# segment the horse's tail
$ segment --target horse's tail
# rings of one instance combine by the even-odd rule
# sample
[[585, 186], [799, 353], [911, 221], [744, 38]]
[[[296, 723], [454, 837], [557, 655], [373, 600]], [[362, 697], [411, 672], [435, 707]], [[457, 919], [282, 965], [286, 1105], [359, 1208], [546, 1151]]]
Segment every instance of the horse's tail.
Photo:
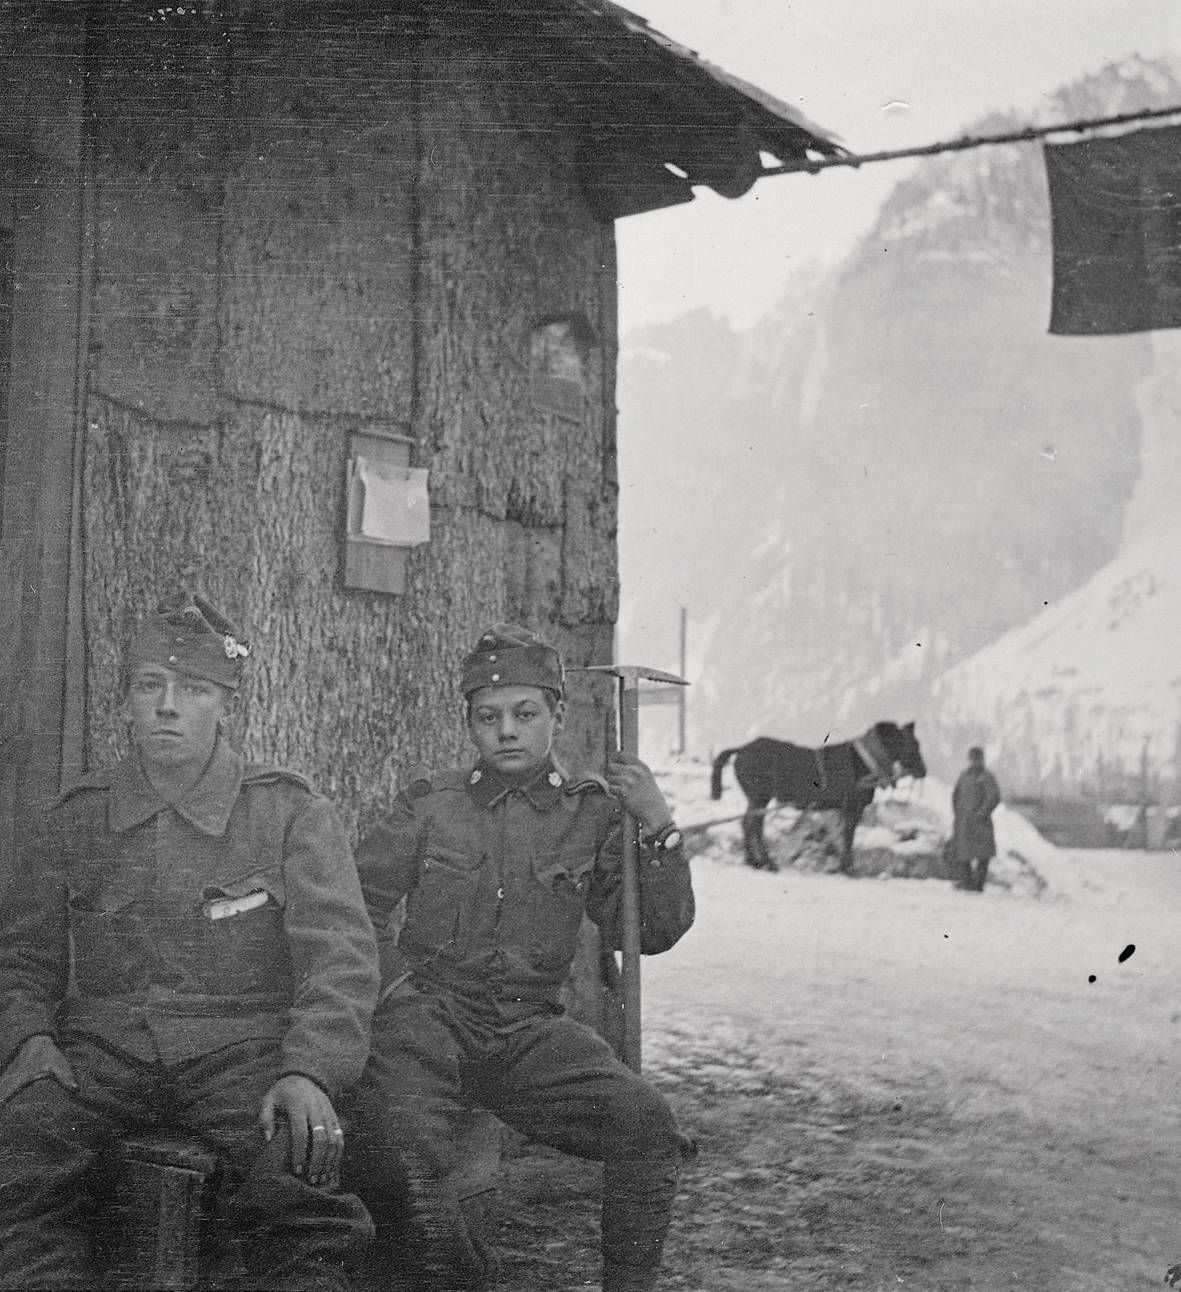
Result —
[[739, 746], [722, 751], [715, 759], [712, 766], [711, 787], [711, 798], [716, 800], [721, 798], [722, 790], [722, 773], [726, 764], [737, 751]]

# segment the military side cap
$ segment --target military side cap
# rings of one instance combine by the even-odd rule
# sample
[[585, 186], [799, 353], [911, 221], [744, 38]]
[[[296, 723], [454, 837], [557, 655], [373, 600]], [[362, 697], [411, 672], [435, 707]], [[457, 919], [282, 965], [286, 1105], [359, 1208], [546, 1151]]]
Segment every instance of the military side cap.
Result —
[[243, 661], [250, 653], [236, 626], [202, 597], [181, 591], [162, 601], [156, 611], [141, 623], [131, 643], [128, 662], [131, 669], [144, 665], [158, 665], [188, 676], [208, 680], [234, 690], [240, 683]]
[[461, 687], [464, 696], [484, 687], [502, 685], [527, 685], [552, 690], [561, 695], [564, 689], [564, 670], [559, 653], [536, 633], [528, 629], [512, 624], [496, 624], [481, 634], [473, 650], [463, 661]]

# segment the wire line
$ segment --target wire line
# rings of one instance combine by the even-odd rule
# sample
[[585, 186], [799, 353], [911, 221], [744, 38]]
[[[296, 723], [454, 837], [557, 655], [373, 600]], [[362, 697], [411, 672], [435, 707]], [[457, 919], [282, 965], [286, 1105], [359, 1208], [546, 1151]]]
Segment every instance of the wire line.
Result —
[[1030, 126], [1017, 130], [988, 135], [973, 136], [916, 147], [862, 154], [844, 154], [832, 157], [803, 158], [789, 163], [763, 168], [759, 178], [770, 175], [801, 172], [814, 173], [834, 167], [859, 167], [866, 164], [1018, 142], [1027, 142], [1054, 134], [1084, 132], [1107, 126], [1121, 125], [1181, 115], [1181, 105], [1168, 108], [1151, 109], [1111, 116], [1085, 119], [1045, 126]]

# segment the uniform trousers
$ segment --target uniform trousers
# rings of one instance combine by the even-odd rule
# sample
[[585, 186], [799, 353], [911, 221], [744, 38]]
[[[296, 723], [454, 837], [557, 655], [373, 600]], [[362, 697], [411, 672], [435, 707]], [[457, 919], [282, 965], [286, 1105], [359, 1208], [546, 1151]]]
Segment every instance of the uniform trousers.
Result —
[[214, 1223], [224, 1236], [238, 1236], [249, 1277], [246, 1286], [273, 1292], [341, 1292], [349, 1286], [345, 1268], [363, 1252], [373, 1227], [358, 1198], [312, 1186], [290, 1172], [290, 1138], [284, 1124], [268, 1145], [258, 1122], [262, 1099], [279, 1074], [280, 1046], [275, 1040], [240, 1041], [176, 1064], [144, 1059], [84, 1035], [58, 1040], [80, 1086], [72, 1093], [47, 1076], [17, 1090], [0, 1108], [0, 1288], [31, 1292], [35, 1289], [92, 1289], [97, 1285], [88, 1223], [94, 1212], [87, 1179], [96, 1157], [123, 1134], [159, 1130], [194, 1133], [215, 1151], [224, 1169]]
[[494, 1262], [466, 1221], [451, 1179], [458, 1163], [454, 1131], [458, 1118], [474, 1103], [526, 1136], [569, 1153], [604, 1163], [601, 1237], [604, 1292], [645, 1292], [654, 1287], [670, 1218], [684, 1142], [665, 1099], [621, 1062], [597, 1033], [564, 1017], [547, 1013], [505, 1027], [443, 995], [404, 990], [381, 1005], [374, 1022], [373, 1053], [359, 1088], [355, 1130], [346, 1149], [345, 1182], [361, 1196], [379, 1224], [399, 1217], [408, 1198], [410, 1254], [426, 1288], [479, 1289], [490, 1285]]

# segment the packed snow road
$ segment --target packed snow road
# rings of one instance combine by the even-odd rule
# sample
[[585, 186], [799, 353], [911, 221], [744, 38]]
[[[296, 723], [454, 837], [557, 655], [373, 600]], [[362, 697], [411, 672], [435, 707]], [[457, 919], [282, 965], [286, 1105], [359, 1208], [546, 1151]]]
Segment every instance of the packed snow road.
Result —
[[1177, 970], [1181, 940], [1181, 858], [1172, 855], [1051, 851], [1047, 889], [1040, 898], [994, 888], [975, 896], [940, 881], [850, 879], [834, 875], [756, 872], [717, 852], [694, 861], [699, 911], [697, 925], [671, 953], [645, 962], [646, 1071], [666, 1090], [703, 1152], [686, 1175], [668, 1262], [668, 1287], [716, 1292], [726, 1289], [1026, 1289], [1030, 1292], [1120, 1292], [1161, 1286], [1168, 1267], [1181, 1260], [1181, 1147], [1178, 1076], [1181, 1071], [1181, 1006]]

